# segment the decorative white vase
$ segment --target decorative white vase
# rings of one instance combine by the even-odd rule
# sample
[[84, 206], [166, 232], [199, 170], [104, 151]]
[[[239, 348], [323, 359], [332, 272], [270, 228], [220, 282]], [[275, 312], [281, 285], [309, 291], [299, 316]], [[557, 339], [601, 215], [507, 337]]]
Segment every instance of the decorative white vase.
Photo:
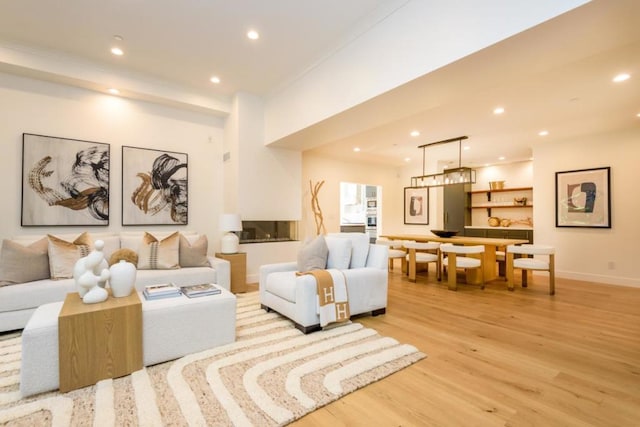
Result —
[[112, 292], [113, 297], [125, 297], [131, 294], [134, 288], [137, 271], [135, 265], [124, 260], [120, 260], [118, 263], [114, 264], [109, 268], [110, 272], [110, 278], [109, 282]]

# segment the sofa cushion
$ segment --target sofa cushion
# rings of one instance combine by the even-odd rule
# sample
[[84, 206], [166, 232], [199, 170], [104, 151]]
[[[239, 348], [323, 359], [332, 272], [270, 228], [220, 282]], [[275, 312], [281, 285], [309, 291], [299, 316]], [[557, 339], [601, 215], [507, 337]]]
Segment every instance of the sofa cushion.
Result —
[[[24, 283], [14, 286], [8, 286], [0, 288], [2, 292], [1, 305], [3, 313], [20, 310], [33, 309], [43, 304], [59, 301], [64, 301], [67, 293], [78, 291], [74, 279], [62, 279], [54, 282], [50, 279], [44, 279]], [[4, 328], [0, 327], [3, 331]]]
[[148, 269], [175, 269], [180, 267], [179, 262], [179, 232], [176, 232], [159, 241], [156, 237], [148, 233], [145, 233], [138, 252], [138, 263], [137, 268], [141, 270]]
[[5, 239], [2, 244], [2, 250], [0, 254], [0, 287], [2, 286], [49, 278], [48, 239], [44, 237], [39, 240], [26, 246], [14, 241]]
[[325, 240], [329, 251], [328, 255], [326, 268], [348, 269], [350, 264], [352, 247], [352, 243], [350, 239], [333, 236], [326, 236]]
[[191, 235], [185, 236], [181, 232], [179, 240], [179, 261], [180, 267], [202, 267], [209, 266], [207, 255], [208, 247], [208, 240], [206, 235]]
[[298, 253], [297, 260], [298, 272], [305, 272], [317, 269], [325, 269], [326, 267], [329, 249], [325, 240], [324, 236], [320, 235], [315, 238], [305, 243]]
[[368, 234], [362, 233], [332, 233], [328, 236], [349, 239], [351, 242], [351, 256], [349, 268], [360, 268], [365, 267], [369, 250], [370, 240]]
[[51, 279], [56, 280], [72, 278], [75, 264], [79, 259], [87, 255], [91, 250], [93, 243], [88, 233], [85, 232], [81, 234], [72, 242], [62, 239], [53, 235], [48, 235], [48, 250], [50, 273]]

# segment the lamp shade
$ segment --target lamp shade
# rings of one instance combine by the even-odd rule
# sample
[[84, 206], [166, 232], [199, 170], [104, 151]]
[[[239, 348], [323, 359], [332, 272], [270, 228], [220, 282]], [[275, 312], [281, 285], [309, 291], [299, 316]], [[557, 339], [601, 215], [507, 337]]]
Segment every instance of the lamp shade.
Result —
[[242, 231], [242, 224], [241, 219], [239, 214], [222, 214], [220, 217], [220, 221], [219, 226], [221, 231]]

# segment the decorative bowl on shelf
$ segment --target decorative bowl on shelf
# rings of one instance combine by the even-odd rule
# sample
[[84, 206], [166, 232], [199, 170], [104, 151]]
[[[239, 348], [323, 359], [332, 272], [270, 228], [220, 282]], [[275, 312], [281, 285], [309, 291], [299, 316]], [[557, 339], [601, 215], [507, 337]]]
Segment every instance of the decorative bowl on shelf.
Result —
[[458, 234], [460, 232], [457, 230], [430, 230], [433, 234], [439, 237], [444, 238], [452, 237]]

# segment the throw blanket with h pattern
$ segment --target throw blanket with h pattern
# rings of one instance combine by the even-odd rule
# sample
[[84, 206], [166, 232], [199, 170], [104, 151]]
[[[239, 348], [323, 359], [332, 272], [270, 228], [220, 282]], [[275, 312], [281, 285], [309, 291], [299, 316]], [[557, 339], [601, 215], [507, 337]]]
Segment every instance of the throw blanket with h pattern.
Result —
[[330, 269], [326, 270], [313, 270], [303, 273], [297, 273], [300, 275], [307, 274], [315, 277], [317, 285], [318, 310], [320, 321], [320, 326], [323, 327], [334, 322], [344, 322], [350, 320], [350, 313], [346, 283], [346, 279], [342, 271], [335, 269]]

